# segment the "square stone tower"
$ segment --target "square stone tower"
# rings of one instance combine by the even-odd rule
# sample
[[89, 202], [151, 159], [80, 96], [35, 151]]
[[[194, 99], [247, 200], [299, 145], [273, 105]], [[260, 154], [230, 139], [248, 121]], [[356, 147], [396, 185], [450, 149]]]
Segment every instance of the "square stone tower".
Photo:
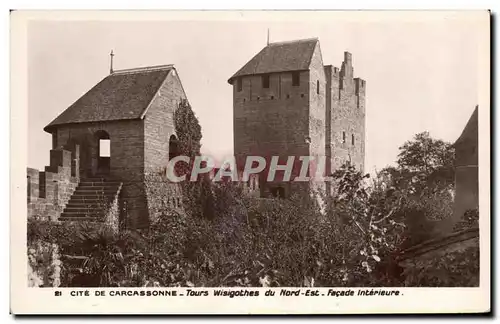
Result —
[[318, 160], [326, 158], [326, 175], [329, 175], [345, 161], [350, 161], [359, 169], [364, 170], [365, 120], [365, 81], [353, 78], [352, 56], [346, 51], [341, 69], [330, 66], [324, 66], [319, 41], [314, 38], [268, 44], [227, 81], [233, 86], [234, 152], [239, 167], [244, 166], [246, 156], [264, 156], [269, 167], [271, 156], [279, 156], [280, 165], [285, 165], [289, 156], [295, 157], [295, 163], [290, 181], [283, 181], [282, 174], [270, 182], [266, 180], [268, 170], [263, 171], [259, 181], [261, 197], [288, 196], [295, 190], [303, 190], [311, 187], [311, 183], [292, 182], [300, 173], [300, 156], [310, 156]]

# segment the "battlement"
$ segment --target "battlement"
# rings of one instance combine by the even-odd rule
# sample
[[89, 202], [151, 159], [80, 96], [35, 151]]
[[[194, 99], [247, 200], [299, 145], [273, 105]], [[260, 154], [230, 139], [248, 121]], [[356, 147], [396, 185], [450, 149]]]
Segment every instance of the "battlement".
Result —
[[64, 207], [70, 198], [79, 182], [79, 145], [74, 145], [71, 151], [62, 148], [56, 149], [50, 151], [50, 165], [45, 167], [44, 171], [40, 171], [32, 168], [27, 168], [27, 190], [28, 218], [35, 217], [48, 218], [51, 220], [57, 220]]
[[364, 95], [365, 93], [366, 85], [366, 81], [360, 78], [356, 78], [354, 79], [355, 85], [355, 94], [358, 95]]

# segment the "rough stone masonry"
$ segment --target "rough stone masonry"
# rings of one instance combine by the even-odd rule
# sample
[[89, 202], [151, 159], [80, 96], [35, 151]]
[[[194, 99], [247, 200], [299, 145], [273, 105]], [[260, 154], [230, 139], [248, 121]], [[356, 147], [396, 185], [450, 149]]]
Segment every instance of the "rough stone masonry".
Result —
[[[227, 81], [233, 86], [234, 152], [238, 166], [243, 165], [247, 156], [262, 156], [269, 159], [273, 156], [280, 156], [280, 163], [286, 163], [288, 156], [295, 156], [297, 161], [300, 156], [326, 157], [326, 169], [329, 176], [347, 160], [363, 173], [365, 153], [365, 101], [366, 81], [354, 77], [351, 53], [346, 52], [340, 69], [323, 63], [319, 40], [315, 38], [268, 44]], [[264, 176], [259, 179], [260, 196], [289, 196], [293, 190], [304, 190], [299, 188], [303, 183], [284, 182], [279, 180], [267, 183]], [[296, 167], [291, 177], [297, 177], [301, 167]], [[307, 184], [310, 190], [312, 184]]]

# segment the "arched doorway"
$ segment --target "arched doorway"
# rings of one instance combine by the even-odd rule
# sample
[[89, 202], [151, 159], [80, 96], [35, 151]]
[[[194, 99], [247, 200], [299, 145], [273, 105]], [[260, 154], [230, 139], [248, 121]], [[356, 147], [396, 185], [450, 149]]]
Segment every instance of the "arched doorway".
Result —
[[285, 189], [282, 187], [274, 187], [270, 189], [272, 196], [276, 198], [285, 198]]
[[98, 130], [94, 135], [97, 142], [97, 166], [96, 175], [109, 175], [110, 171], [111, 147], [111, 143], [109, 134], [103, 130]]
[[169, 161], [177, 156], [181, 155], [180, 154], [179, 149], [179, 143], [177, 138], [175, 135], [171, 135], [169, 139]]

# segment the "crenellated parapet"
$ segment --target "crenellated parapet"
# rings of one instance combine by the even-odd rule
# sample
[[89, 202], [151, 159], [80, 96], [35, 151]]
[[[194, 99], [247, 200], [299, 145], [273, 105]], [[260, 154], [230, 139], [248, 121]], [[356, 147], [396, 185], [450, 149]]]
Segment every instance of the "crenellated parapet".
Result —
[[77, 186], [79, 181], [79, 154], [80, 146], [75, 144], [69, 150], [61, 148], [50, 150], [50, 165], [45, 167], [44, 171], [40, 171], [32, 168], [27, 168], [27, 192], [28, 218], [35, 217], [44, 219], [57, 220], [60, 214], [69, 200]]

